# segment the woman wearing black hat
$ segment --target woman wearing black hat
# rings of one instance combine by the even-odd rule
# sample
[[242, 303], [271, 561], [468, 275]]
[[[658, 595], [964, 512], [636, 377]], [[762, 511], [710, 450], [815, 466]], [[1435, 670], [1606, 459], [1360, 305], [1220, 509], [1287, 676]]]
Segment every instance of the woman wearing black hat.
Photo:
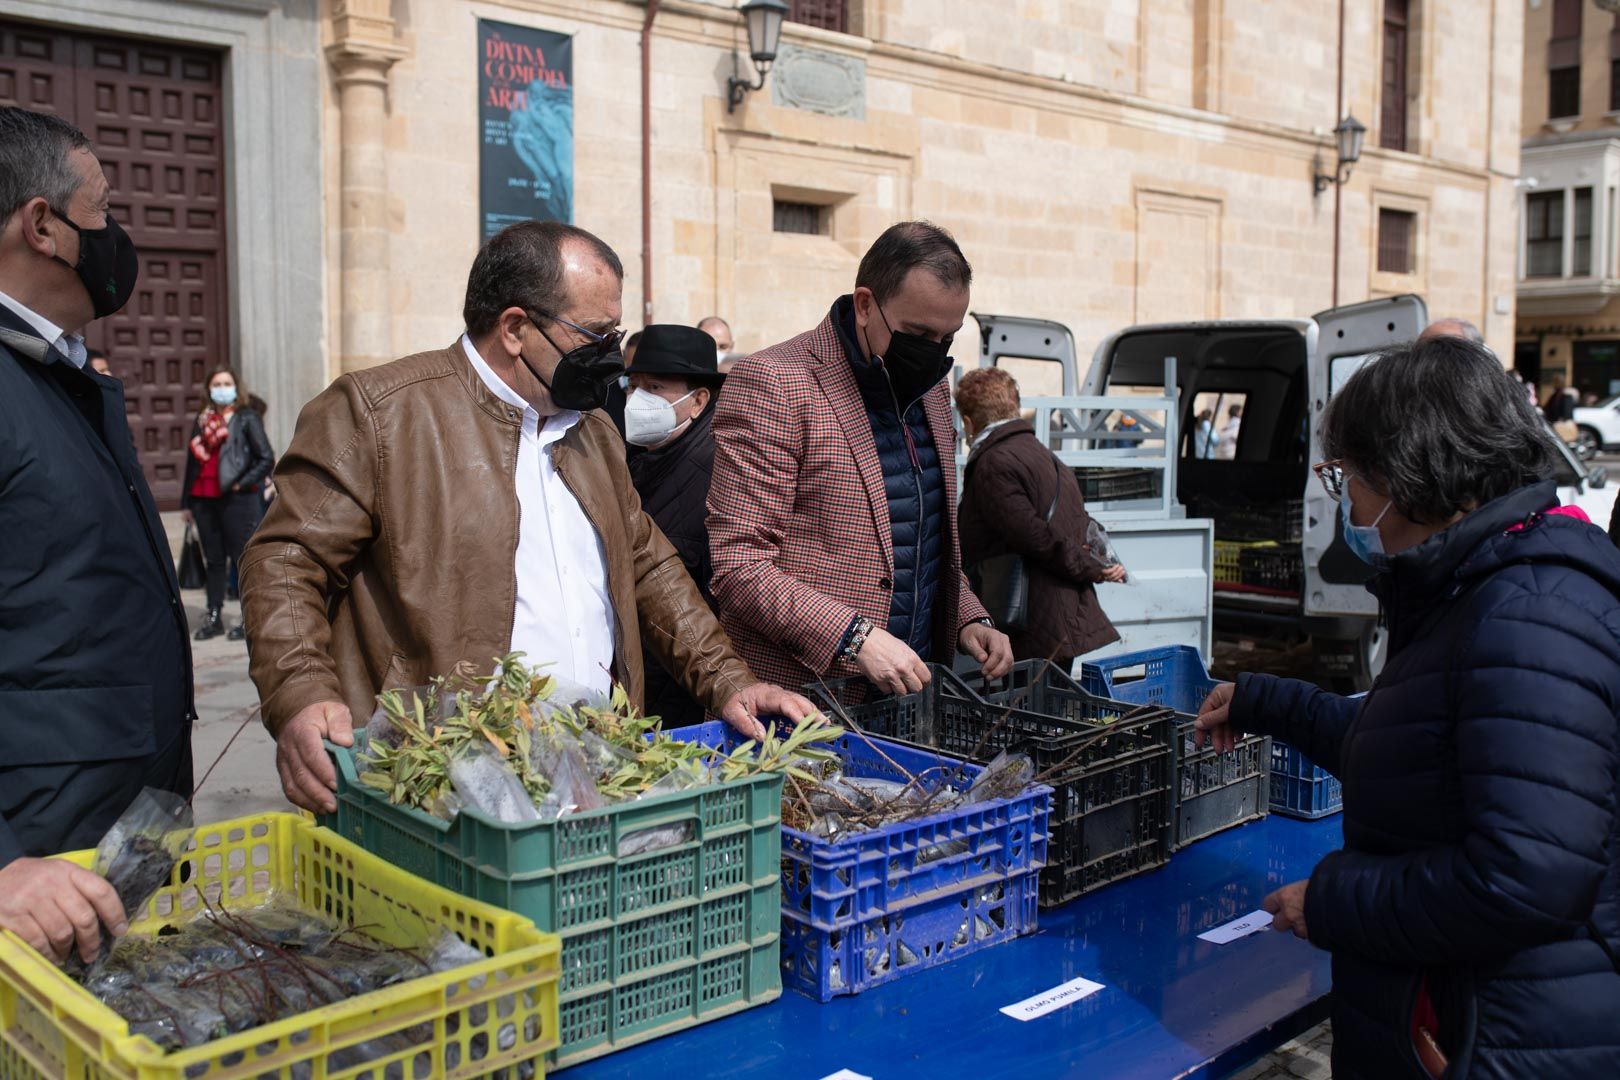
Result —
[[[625, 403], [625, 439], [633, 448], [628, 467], [645, 510], [676, 549], [691, 576], [712, 607], [709, 589], [711, 570], [705, 507], [714, 457], [711, 407], [724, 377], [718, 371], [715, 339], [692, 326], [652, 325], [643, 330], [629, 375], [631, 391]], [[704, 711], [652, 657], [656, 654], [646, 650], [646, 713], [661, 716], [668, 726], [700, 723]]]

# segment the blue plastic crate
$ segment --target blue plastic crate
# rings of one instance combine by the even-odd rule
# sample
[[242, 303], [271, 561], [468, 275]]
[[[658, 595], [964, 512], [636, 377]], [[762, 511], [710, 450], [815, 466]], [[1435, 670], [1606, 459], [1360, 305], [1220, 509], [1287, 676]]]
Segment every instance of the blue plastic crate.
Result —
[[1188, 646], [1169, 646], [1081, 663], [1080, 683], [1089, 691], [1116, 700], [1136, 704], [1164, 704], [1180, 712], [1196, 716], [1209, 693], [1218, 683], [1209, 676], [1198, 650]]
[[925, 970], [1037, 930], [1039, 875], [1038, 870], [925, 896], [903, 910], [852, 921], [844, 930], [829, 933], [785, 912], [782, 930], [783, 984], [825, 1003], [838, 996], [856, 994], [914, 972]]
[[1271, 779], [1270, 804], [1273, 812], [1312, 821], [1342, 811], [1342, 788], [1339, 780], [1312, 762], [1296, 749], [1280, 741], [1273, 740], [1271, 754]]
[[[1120, 879], [1161, 867], [1169, 860], [1174, 840], [1172, 716], [1166, 714], [1135, 721], [1120, 721], [1132, 706], [1088, 693], [1057, 668], [1026, 662], [988, 699], [948, 669], [933, 666], [933, 682], [918, 694], [877, 698], [837, 708], [836, 713], [870, 732], [921, 742], [966, 759], [987, 762], [1004, 749], [1029, 753], [1037, 770], [1052, 786], [1047, 867], [1041, 876], [1040, 905], [1054, 907]], [[830, 708], [866, 684], [857, 680], [806, 685], [806, 693]]]
[[[783, 982], [821, 1001], [862, 990], [1034, 930], [1038, 875], [1047, 858], [1050, 787], [1034, 786], [1013, 798], [975, 804], [831, 840], [783, 826]], [[927, 789], [967, 790], [984, 768], [923, 747], [851, 733], [832, 743], [847, 776], [901, 781], [920, 776]], [[741, 741], [735, 733], [713, 722], [668, 732], [677, 739], [731, 747]]]

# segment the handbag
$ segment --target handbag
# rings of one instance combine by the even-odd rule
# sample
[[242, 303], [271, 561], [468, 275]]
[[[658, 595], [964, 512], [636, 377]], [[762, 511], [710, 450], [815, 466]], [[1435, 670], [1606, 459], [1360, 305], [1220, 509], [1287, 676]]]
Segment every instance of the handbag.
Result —
[[194, 525], [187, 524], [181, 546], [181, 555], [178, 571], [178, 579], [179, 587], [184, 590], [200, 589], [206, 587], [206, 562], [200, 541], [195, 532]]
[[[1011, 552], [982, 560], [968, 571], [976, 593], [995, 623], [1000, 629], [1019, 631], [1027, 629], [1029, 617], [1029, 574], [1023, 555]], [[1057, 468], [1057, 487], [1045, 517], [1048, 524], [1052, 519], [1062, 490], [1063, 464], [1054, 457]]]

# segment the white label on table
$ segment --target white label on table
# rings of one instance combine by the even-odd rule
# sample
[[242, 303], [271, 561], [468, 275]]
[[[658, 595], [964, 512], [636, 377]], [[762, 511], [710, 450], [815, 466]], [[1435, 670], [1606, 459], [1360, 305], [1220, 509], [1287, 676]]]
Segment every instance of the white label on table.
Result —
[[1072, 1004], [1104, 988], [1102, 984], [1082, 978], [1076, 978], [1057, 987], [999, 1010], [1003, 1014], [1020, 1021], [1028, 1021]]
[[872, 1080], [872, 1078], [854, 1072], [847, 1068], [842, 1068], [836, 1072], [825, 1077], [821, 1080]]
[[1238, 919], [1198, 935], [1199, 939], [1211, 942], [1218, 945], [1224, 945], [1234, 941], [1271, 928], [1275, 916], [1263, 910], [1257, 910]]

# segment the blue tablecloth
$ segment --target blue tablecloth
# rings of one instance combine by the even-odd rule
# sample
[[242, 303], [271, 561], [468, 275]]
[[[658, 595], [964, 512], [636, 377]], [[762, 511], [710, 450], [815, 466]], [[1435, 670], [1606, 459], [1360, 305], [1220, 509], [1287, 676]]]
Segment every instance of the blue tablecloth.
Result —
[[[1338, 816], [1308, 823], [1274, 816], [1184, 848], [1167, 867], [1041, 913], [1039, 933], [823, 1006], [790, 991], [774, 1003], [577, 1066], [562, 1073], [568, 1080], [724, 1077], [817, 1080], [843, 1068], [880, 1080], [915, 1076], [954, 1080], [1216, 1076], [1232, 1070], [1325, 1018], [1330, 979], [1328, 955], [1293, 936], [1268, 931], [1222, 947], [1198, 940], [1195, 935], [1252, 911], [1277, 886], [1306, 878], [1319, 858], [1342, 843]], [[1105, 990], [1036, 1020], [1018, 1022], [997, 1011], [1079, 976], [1105, 984]]]

